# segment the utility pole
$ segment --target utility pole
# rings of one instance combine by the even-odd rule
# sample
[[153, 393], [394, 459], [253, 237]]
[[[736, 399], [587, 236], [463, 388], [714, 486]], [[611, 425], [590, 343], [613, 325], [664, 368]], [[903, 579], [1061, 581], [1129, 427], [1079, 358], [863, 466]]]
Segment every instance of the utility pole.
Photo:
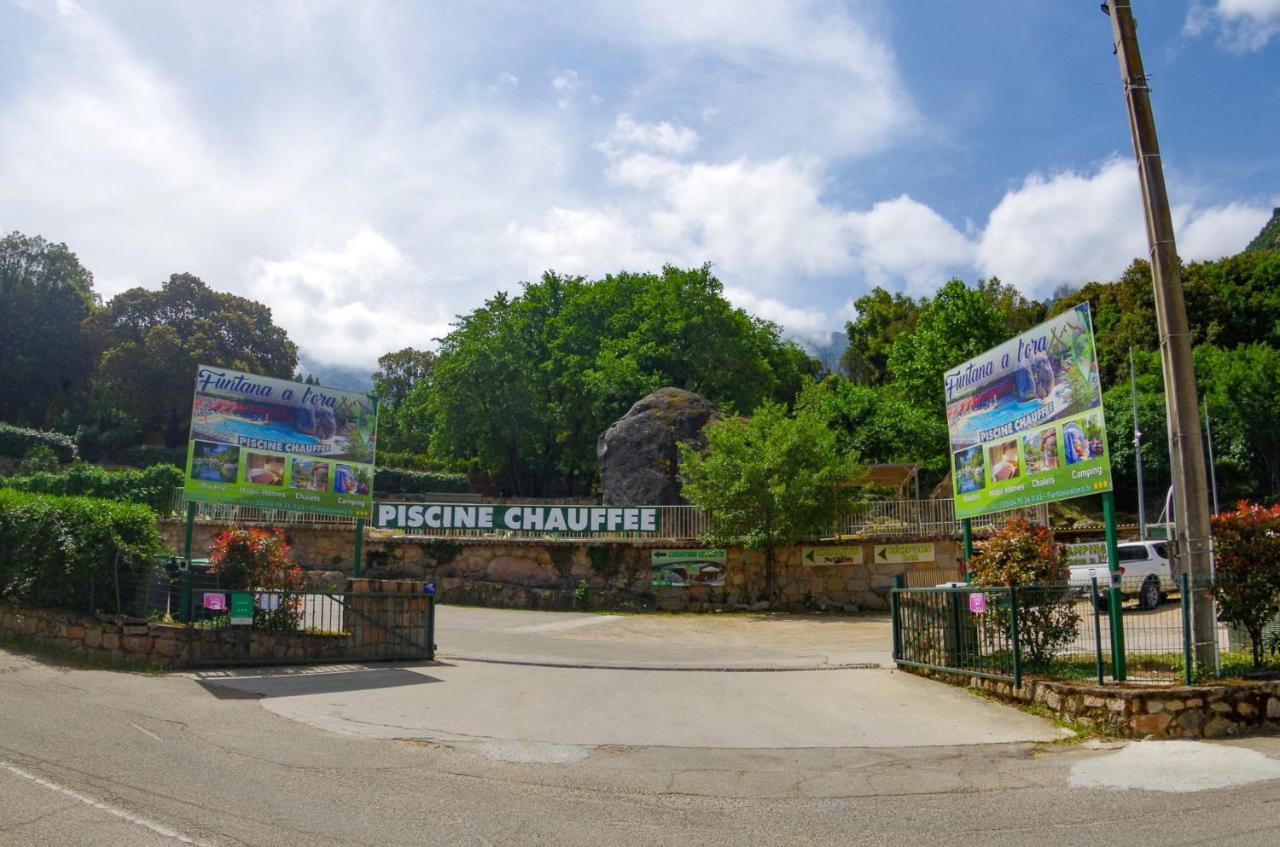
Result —
[[1208, 582], [1212, 573], [1210, 524], [1205, 467], [1193, 363], [1177, 252], [1147, 80], [1142, 63], [1130, 0], [1108, 0], [1103, 8], [1111, 20], [1114, 48], [1119, 63], [1144, 202], [1165, 387], [1175, 511], [1175, 545], [1181, 568], [1191, 574], [1194, 654], [1201, 668], [1217, 668], [1216, 622]]
[[1139, 407], [1133, 356], [1133, 349], [1130, 345], [1129, 354], [1133, 416], [1134, 442], [1138, 508], [1139, 540], [1147, 540], [1147, 527], [1145, 513], [1145, 504], [1142, 451], [1142, 435], [1140, 427], [1138, 413]]

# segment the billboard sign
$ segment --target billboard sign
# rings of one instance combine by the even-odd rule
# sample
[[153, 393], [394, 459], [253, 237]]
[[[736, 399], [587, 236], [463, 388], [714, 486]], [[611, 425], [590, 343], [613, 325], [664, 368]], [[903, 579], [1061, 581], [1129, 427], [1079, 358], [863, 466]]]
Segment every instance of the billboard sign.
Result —
[[723, 586], [727, 562], [727, 551], [723, 549], [656, 549], [651, 552], [650, 576], [652, 586], [688, 586], [692, 585]]
[[371, 514], [377, 410], [375, 401], [368, 395], [250, 374], [232, 369], [202, 365], [197, 370], [184, 493], [189, 501], [222, 503], [367, 518]]
[[1093, 333], [1088, 304], [1081, 304], [943, 374], [950, 442], [952, 480], [956, 517], [961, 519], [1111, 490], [1111, 475]]

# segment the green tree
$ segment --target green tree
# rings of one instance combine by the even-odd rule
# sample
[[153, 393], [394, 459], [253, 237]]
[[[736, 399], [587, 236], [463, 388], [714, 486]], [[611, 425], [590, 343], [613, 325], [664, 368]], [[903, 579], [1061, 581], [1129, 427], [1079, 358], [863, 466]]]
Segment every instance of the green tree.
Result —
[[198, 278], [188, 274], [175, 274], [157, 291], [136, 288], [121, 293], [85, 322], [86, 332], [98, 357], [95, 373], [95, 385], [114, 406], [134, 418], [146, 431], [162, 435], [168, 448], [179, 445], [187, 436], [196, 368], [202, 362], [284, 379], [292, 378], [297, 362], [297, 348], [272, 321], [269, 307], [232, 294], [214, 291]]
[[96, 304], [91, 275], [66, 246], [14, 232], [0, 240], [0, 375], [0, 420], [35, 426], [51, 425], [60, 415], [77, 406], [91, 367], [90, 353], [80, 328]]
[[1196, 348], [1194, 354], [1199, 385], [1212, 421], [1216, 468], [1225, 499], [1267, 497], [1280, 493], [1280, 427], [1276, 426], [1276, 405], [1280, 392], [1280, 351], [1261, 342], [1226, 350], [1207, 345]]
[[765, 554], [765, 578], [759, 597], [774, 600], [776, 549], [804, 539], [825, 536], [856, 495], [852, 489], [842, 484], [859, 478], [865, 471], [851, 454], [840, 450], [838, 437], [820, 415], [803, 406], [791, 417], [782, 404], [766, 402], [749, 418], [732, 417], [708, 425], [706, 454], [681, 444], [680, 463], [683, 496], [712, 515], [712, 528], [704, 540], [711, 544], [740, 546]]
[[766, 398], [790, 402], [816, 371], [817, 364], [792, 343], [781, 340], [779, 328], [730, 306], [709, 267], [687, 270], [667, 267], [659, 274], [617, 274], [594, 282], [548, 273], [514, 297], [501, 293], [458, 321], [442, 342], [429, 385], [411, 391], [401, 423], [407, 433], [429, 427], [432, 452], [445, 462], [476, 467], [496, 478], [504, 493], [520, 495], [578, 494], [595, 486], [597, 437], [641, 396], [667, 385], [694, 390], [727, 409], [750, 409]]
[[983, 291], [966, 286], [961, 280], [953, 279], [944, 285], [919, 315], [914, 328], [897, 336], [890, 348], [887, 365], [903, 398], [939, 416], [945, 411], [944, 372], [1011, 337], [1006, 317]]
[[840, 448], [872, 463], [915, 462], [921, 465], [925, 485], [932, 485], [942, 479], [948, 469], [948, 433], [944, 419], [928, 410], [905, 400], [887, 386], [873, 388], [859, 385], [834, 375], [828, 377], [812, 389], [803, 393], [797, 403], [798, 408], [811, 410], [822, 418], [837, 435]]
[[404, 348], [379, 357], [377, 370], [373, 373], [374, 393], [379, 398], [378, 441], [381, 450], [408, 450], [420, 454], [427, 453], [429, 432], [405, 420], [405, 405], [417, 386], [429, 384], [436, 358], [435, 352]]
[[901, 333], [912, 329], [921, 310], [925, 304], [901, 293], [891, 293], [878, 286], [869, 293], [854, 300], [855, 320], [845, 323], [849, 344], [841, 356], [841, 368], [851, 381], [860, 385], [871, 386], [883, 384], [888, 378], [888, 352], [895, 338]]

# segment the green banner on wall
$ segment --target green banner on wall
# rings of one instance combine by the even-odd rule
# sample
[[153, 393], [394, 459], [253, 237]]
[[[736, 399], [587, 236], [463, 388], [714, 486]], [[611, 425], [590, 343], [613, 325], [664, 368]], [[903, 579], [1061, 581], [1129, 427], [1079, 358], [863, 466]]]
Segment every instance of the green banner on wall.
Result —
[[376, 402], [368, 395], [254, 375], [231, 369], [201, 365], [197, 371], [184, 494], [188, 500], [294, 510], [366, 518], [371, 515], [377, 412]]
[[430, 529], [461, 529], [531, 531], [549, 534], [570, 533], [585, 535], [627, 533], [642, 535], [656, 534], [661, 529], [661, 510], [657, 507], [580, 506], [556, 505], [482, 505], [435, 503], [379, 502], [374, 510], [373, 526], [377, 528]]
[[1094, 341], [1088, 304], [1081, 304], [944, 374], [951, 456], [952, 481], [956, 516], [961, 519], [1111, 490], [1112, 484]]

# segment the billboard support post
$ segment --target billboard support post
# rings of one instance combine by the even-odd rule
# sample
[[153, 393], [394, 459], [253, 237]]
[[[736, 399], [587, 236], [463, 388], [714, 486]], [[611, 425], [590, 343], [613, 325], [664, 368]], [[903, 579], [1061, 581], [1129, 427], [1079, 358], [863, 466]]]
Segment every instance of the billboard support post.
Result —
[[191, 555], [193, 543], [193, 532], [196, 513], [196, 503], [187, 501], [185, 511], [185, 528], [184, 533], [183, 556], [185, 566], [182, 569], [182, 582], [180, 598], [179, 620], [189, 623], [191, 619]]
[[363, 560], [363, 545], [365, 525], [365, 519], [362, 517], [356, 519], [353, 569], [352, 574], [355, 579], [361, 576]]
[[1111, 490], [1102, 494], [1108, 563], [1111, 580], [1108, 594], [1113, 676], [1117, 682], [1124, 681], [1127, 677], [1122, 605], [1123, 601], [1120, 583], [1119, 562], [1115, 515], [1114, 495]]

